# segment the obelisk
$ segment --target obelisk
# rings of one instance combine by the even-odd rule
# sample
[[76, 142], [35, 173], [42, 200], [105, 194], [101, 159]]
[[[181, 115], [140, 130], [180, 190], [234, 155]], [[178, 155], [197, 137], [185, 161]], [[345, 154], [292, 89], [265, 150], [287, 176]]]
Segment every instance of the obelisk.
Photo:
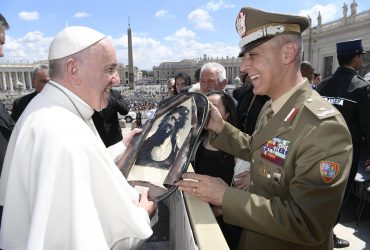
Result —
[[129, 17], [128, 28], [128, 73], [129, 87], [130, 89], [134, 89], [135, 88], [134, 75], [133, 56], [132, 41], [132, 37], [130, 23], [130, 19]]

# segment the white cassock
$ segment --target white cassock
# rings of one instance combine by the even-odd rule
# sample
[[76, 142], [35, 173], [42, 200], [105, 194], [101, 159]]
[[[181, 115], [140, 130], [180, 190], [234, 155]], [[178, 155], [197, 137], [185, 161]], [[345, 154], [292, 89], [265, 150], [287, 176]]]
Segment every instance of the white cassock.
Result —
[[125, 148], [122, 142], [112, 146], [108, 152], [95, 129], [91, 119], [93, 111], [85, 102], [62, 86], [54, 82], [52, 83], [63, 89], [66, 94], [48, 83], [41, 93], [36, 96], [28, 106], [14, 128], [8, 147], [0, 183], [0, 204], [4, 206], [0, 237], [0, 249], [51, 249], [55, 250], [80, 249], [128, 249], [137, 247], [152, 234], [149, 217], [145, 209], [136, 206], [139, 200], [139, 193], [129, 185], [115, 164], [113, 159], [118, 156], [117, 152], [122, 153]]

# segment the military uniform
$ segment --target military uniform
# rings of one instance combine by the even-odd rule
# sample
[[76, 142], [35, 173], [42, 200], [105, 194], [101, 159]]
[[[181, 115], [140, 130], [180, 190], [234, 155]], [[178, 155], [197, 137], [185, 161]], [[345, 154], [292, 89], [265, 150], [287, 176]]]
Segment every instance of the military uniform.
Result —
[[[333, 249], [333, 239], [332, 230], [337, 216], [347, 180], [352, 158], [351, 138], [348, 129], [342, 116], [336, 109], [311, 88], [307, 81], [299, 87], [282, 107], [261, 130], [252, 137], [245, 134], [227, 123], [222, 132], [212, 140], [212, 145], [226, 152], [231, 153], [238, 157], [251, 161], [251, 189], [247, 192], [229, 187], [225, 193], [222, 206], [225, 222], [245, 228], [239, 244], [239, 249], [301, 249]], [[261, 116], [266, 108], [266, 104], [261, 112]]]

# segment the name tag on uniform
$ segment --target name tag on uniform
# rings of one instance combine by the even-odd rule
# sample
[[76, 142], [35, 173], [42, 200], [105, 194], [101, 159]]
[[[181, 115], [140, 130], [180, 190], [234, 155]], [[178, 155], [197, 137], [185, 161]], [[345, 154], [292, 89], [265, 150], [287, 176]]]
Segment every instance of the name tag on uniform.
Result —
[[283, 140], [279, 138], [276, 137], [266, 142], [262, 147], [262, 151], [261, 156], [266, 159], [273, 162], [275, 164], [281, 166], [283, 166], [285, 160], [289, 149], [290, 141], [286, 140]]

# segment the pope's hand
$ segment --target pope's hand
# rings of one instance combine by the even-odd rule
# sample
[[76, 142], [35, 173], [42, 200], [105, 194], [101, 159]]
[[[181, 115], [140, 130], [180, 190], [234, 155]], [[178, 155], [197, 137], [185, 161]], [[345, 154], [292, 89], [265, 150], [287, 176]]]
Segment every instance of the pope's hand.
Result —
[[122, 139], [123, 144], [127, 147], [132, 140], [134, 136], [141, 133], [142, 131], [142, 129], [138, 128], [136, 128], [132, 130]]
[[142, 190], [140, 194], [140, 199], [138, 205], [138, 207], [142, 207], [148, 212], [149, 216], [151, 216], [157, 208], [157, 206], [156, 202], [150, 201], [148, 199], [148, 189], [146, 190]]

